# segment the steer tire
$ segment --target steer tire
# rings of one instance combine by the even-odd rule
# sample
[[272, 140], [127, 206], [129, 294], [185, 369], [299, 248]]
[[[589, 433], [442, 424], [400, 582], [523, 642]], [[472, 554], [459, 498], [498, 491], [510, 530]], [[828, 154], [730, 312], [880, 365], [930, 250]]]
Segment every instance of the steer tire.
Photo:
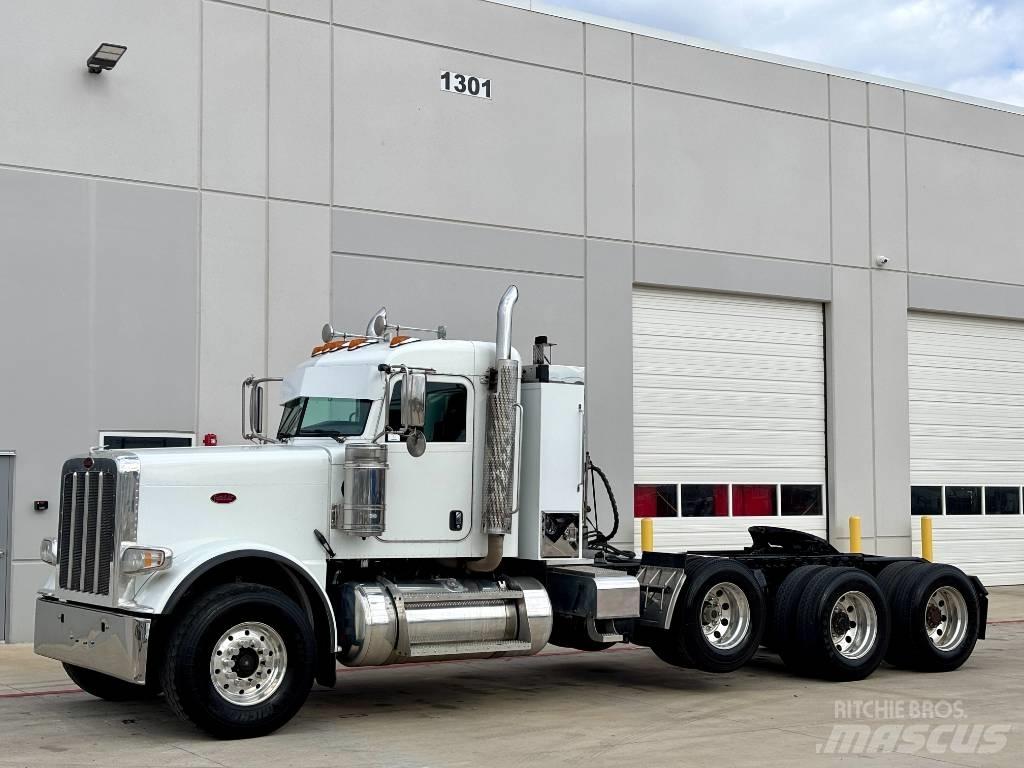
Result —
[[689, 667], [708, 672], [723, 673], [734, 671], [749, 661], [759, 648], [765, 624], [765, 604], [763, 591], [748, 566], [725, 558], [709, 558], [693, 567], [688, 574], [668, 631], [651, 649], [660, 659], [676, 666]]
[[[812, 576], [804, 588], [797, 605], [792, 632], [791, 655], [804, 661], [793, 666], [798, 672], [833, 681], [851, 681], [866, 678], [879, 666], [887, 650], [890, 636], [890, 620], [886, 601], [876, 581], [870, 574], [852, 567], [826, 567]], [[837, 641], [833, 632], [840, 633]]]
[[795, 653], [793, 630], [798, 602], [808, 581], [825, 566], [819, 565], [804, 565], [792, 570], [783, 580], [776, 591], [772, 604], [772, 613], [766, 635], [770, 635], [766, 644], [780, 655], [787, 667], [799, 672], [803, 659]]
[[[166, 644], [163, 679], [167, 701], [175, 713], [217, 738], [230, 739], [268, 735], [289, 721], [304, 703], [313, 683], [316, 651], [313, 628], [303, 609], [280, 591], [257, 584], [240, 583], [216, 587], [202, 595], [178, 618]], [[224, 680], [225, 693], [213, 680]], [[241, 700], [247, 694], [255, 699]]]
[[980, 608], [973, 584], [959, 568], [945, 564], [917, 563], [914, 567], [902, 570], [892, 584], [889, 597], [890, 608], [893, 618], [893, 637], [886, 660], [897, 666], [927, 672], [943, 672], [957, 669], [969, 658], [977, 642], [980, 626]]
[[150, 683], [142, 685], [135, 684], [92, 670], [70, 664], [64, 662], [63, 666], [70, 679], [80, 688], [91, 695], [108, 701], [121, 702], [150, 699], [157, 697], [161, 692], [159, 687]]

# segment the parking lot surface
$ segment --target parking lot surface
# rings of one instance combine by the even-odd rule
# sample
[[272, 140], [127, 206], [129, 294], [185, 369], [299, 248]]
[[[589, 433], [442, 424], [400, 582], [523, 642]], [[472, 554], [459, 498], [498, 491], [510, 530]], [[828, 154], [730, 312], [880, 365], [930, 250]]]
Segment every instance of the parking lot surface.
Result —
[[100, 701], [74, 688], [58, 663], [35, 656], [28, 645], [0, 646], [0, 766], [347, 766], [623, 766], [792, 766], [837, 764], [869, 759], [879, 766], [1020, 766], [1024, 745], [1024, 587], [993, 589], [988, 635], [962, 669], [948, 674], [919, 674], [884, 666], [864, 682], [840, 684], [803, 679], [788, 674], [776, 656], [763, 651], [742, 671], [718, 676], [667, 666], [646, 649], [623, 645], [595, 655], [551, 647], [541, 656], [514, 659], [414, 664], [399, 667], [341, 669], [335, 689], [315, 688], [299, 716], [271, 737], [223, 743], [209, 738], [174, 717], [161, 701], [122, 704]]

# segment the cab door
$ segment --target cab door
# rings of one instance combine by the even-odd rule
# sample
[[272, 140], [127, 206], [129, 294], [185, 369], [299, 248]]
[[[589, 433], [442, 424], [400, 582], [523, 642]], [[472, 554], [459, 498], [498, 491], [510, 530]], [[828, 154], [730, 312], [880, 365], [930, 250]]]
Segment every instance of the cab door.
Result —
[[[425, 415], [423, 432], [427, 442], [426, 450], [421, 457], [409, 455], [403, 437], [392, 433], [387, 435], [389, 469], [386, 502], [386, 531], [379, 539], [390, 542], [435, 542], [458, 541], [469, 535], [473, 518], [472, 507], [475, 477], [473, 457], [474, 412], [473, 387], [465, 377], [431, 375], [427, 382]], [[401, 427], [400, 411], [401, 379], [397, 378], [392, 386], [388, 412], [388, 425], [396, 431]]]

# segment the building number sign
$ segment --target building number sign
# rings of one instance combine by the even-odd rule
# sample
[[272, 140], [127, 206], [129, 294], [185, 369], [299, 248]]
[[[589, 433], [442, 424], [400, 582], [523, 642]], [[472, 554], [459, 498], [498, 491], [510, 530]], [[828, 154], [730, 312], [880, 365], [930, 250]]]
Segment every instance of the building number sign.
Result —
[[491, 99], [491, 80], [450, 71], [440, 71], [440, 89], [443, 91]]

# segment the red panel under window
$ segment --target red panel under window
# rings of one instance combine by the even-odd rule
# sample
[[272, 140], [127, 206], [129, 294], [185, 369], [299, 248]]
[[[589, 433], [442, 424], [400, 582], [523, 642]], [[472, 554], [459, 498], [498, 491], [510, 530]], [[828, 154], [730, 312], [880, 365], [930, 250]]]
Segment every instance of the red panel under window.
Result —
[[725, 485], [715, 486], [714, 495], [714, 513], [716, 517], [728, 517], [728, 486]]
[[657, 490], [656, 486], [634, 486], [634, 516], [638, 518], [649, 517], [655, 517], [657, 514]]
[[776, 485], [733, 485], [733, 517], [748, 516], [775, 516]]

